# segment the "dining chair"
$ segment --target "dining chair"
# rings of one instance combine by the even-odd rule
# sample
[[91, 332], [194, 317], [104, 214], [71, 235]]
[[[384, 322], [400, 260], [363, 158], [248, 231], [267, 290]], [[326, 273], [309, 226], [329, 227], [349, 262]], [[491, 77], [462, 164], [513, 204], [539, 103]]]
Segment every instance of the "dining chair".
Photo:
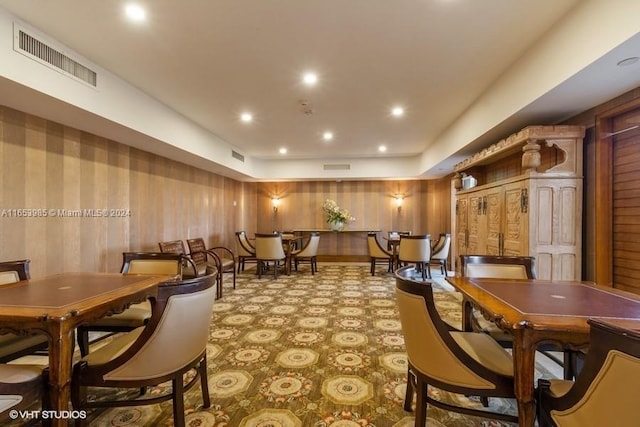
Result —
[[401, 236], [398, 252], [398, 263], [411, 263], [416, 265], [418, 273], [420, 272], [423, 280], [431, 278], [429, 268], [431, 253], [430, 235], [427, 234], [423, 235], [419, 235]]
[[274, 262], [274, 278], [277, 278], [279, 263], [284, 262], [286, 269], [287, 257], [283, 247], [282, 237], [279, 233], [273, 234], [267, 234], [257, 233], [255, 236], [255, 243], [258, 275], [260, 279], [263, 272], [266, 268], [268, 262]]
[[496, 412], [468, 407], [445, 402], [437, 399], [438, 394], [428, 394], [428, 385], [452, 393], [488, 397], [514, 398], [513, 360], [510, 354], [487, 334], [475, 332], [461, 332], [446, 323], [439, 315], [435, 304], [431, 282], [412, 279], [417, 273], [414, 266], [406, 266], [396, 270], [396, 292], [397, 304], [408, 360], [408, 370], [407, 387], [404, 404], [404, 410], [411, 411], [414, 392], [416, 396], [415, 426], [426, 427], [427, 404], [431, 404], [439, 408], [464, 414], [496, 419], [501, 421], [518, 422], [518, 415]]
[[638, 384], [640, 384], [640, 332], [638, 328], [628, 329], [602, 319], [590, 319], [590, 346], [581, 371], [575, 381], [542, 378], [538, 380], [537, 410], [539, 427], [596, 427], [608, 425], [634, 427], [639, 425], [637, 395]]
[[[48, 346], [48, 341], [46, 336], [42, 334], [37, 334], [26, 336], [17, 335], [12, 333], [8, 333], [0, 335], [0, 363], [4, 363], [36, 352], [46, 350]], [[22, 260], [0, 262], [0, 286], [7, 285], [21, 281], [30, 279], [29, 267], [30, 265], [30, 260], [26, 259]]]
[[392, 272], [394, 268], [395, 260], [393, 255], [390, 251], [383, 248], [380, 244], [378, 240], [376, 232], [369, 232], [367, 236], [367, 243], [368, 253], [370, 260], [370, 271], [372, 276], [375, 276], [375, 272], [376, 264], [379, 260], [385, 261], [388, 265], [388, 272]]
[[395, 239], [399, 240], [401, 236], [409, 236], [413, 233], [410, 231], [399, 231], [391, 230], [393, 231], [388, 231], [388, 233], [387, 250], [391, 251], [392, 250], [391, 241]]
[[431, 276], [430, 265], [433, 264], [438, 264], [440, 268], [441, 273], [446, 276], [448, 271], [447, 262], [450, 253], [451, 237], [450, 233], [441, 233], [437, 242], [433, 246], [431, 250], [431, 254], [430, 261], [428, 265], [428, 270], [429, 276]]
[[17, 418], [10, 416], [10, 411], [33, 410], [32, 405], [39, 400], [43, 411], [49, 407], [48, 403], [46, 366], [35, 365], [11, 364], [0, 363], [0, 423], [4, 425], [8, 424]]
[[320, 238], [320, 234], [316, 232], [312, 232], [309, 238], [302, 248], [293, 251], [291, 255], [296, 271], [298, 271], [298, 267], [301, 261], [307, 261], [310, 263], [312, 276], [317, 270], [317, 255]]
[[[206, 361], [206, 349], [215, 295], [215, 274], [189, 279], [165, 282], [159, 285], [157, 297], [151, 299], [152, 316], [146, 325], [124, 334], [79, 360], [73, 367], [71, 387], [71, 397], [74, 410], [84, 410], [95, 407], [135, 406], [158, 403], [167, 400], [173, 400], [173, 421], [175, 426], [183, 427], [185, 423], [183, 394], [200, 380], [201, 390], [205, 409], [210, 406]], [[143, 397], [137, 395], [132, 399], [119, 395], [109, 400], [88, 400], [87, 387], [130, 388], [138, 389], [163, 383], [171, 380], [171, 392]], [[185, 386], [183, 382], [185, 374], [194, 368], [196, 373]], [[85, 420], [77, 418], [76, 426], [82, 425]]]
[[223, 282], [224, 272], [231, 272], [233, 275], [233, 288], [236, 289], [236, 261], [233, 252], [228, 248], [221, 246], [207, 248], [203, 238], [187, 239], [187, 244], [189, 248], [189, 254], [192, 260], [197, 264], [207, 263], [209, 254], [215, 260], [214, 265], [220, 271], [218, 289], [218, 298], [222, 298]]
[[[151, 305], [149, 301], [132, 305], [121, 313], [106, 316], [91, 323], [78, 326], [76, 330], [79, 349], [82, 357], [89, 354], [89, 332], [101, 332], [106, 333], [97, 339], [102, 339], [119, 332], [128, 332], [145, 325], [151, 317]], [[181, 277], [183, 262], [193, 263], [191, 260], [186, 260], [184, 255], [173, 253], [147, 252], [123, 252], [123, 262], [121, 268], [121, 274], [140, 274], [167, 275]]]
[[244, 271], [246, 262], [251, 261], [257, 262], [255, 252], [255, 247], [251, 243], [248, 238], [245, 231], [239, 231], [235, 233], [236, 235], [236, 250], [238, 261], [237, 273], [240, 273], [241, 270]]
[[[197, 263], [193, 262], [184, 262], [182, 270], [182, 278], [192, 278], [212, 274], [217, 274], [220, 270], [220, 262], [218, 259], [217, 254], [207, 254], [206, 261]], [[162, 253], [170, 253], [182, 255], [185, 257], [185, 261], [191, 259], [188, 255], [182, 240], [177, 240], [173, 241], [169, 241], [159, 242], [159, 248]]]

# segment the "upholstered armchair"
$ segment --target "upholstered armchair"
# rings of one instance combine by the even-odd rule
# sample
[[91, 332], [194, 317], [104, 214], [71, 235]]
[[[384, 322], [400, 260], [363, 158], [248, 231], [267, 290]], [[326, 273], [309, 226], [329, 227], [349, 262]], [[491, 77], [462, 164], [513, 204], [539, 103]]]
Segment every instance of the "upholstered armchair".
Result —
[[377, 233], [373, 232], [369, 232], [367, 237], [367, 241], [368, 253], [370, 260], [370, 271], [372, 276], [375, 276], [376, 263], [381, 260], [388, 264], [388, 272], [392, 272], [395, 261], [393, 253], [383, 248], [380, 244], [377, 238]]
[[590, 319], [590, 347], [585, 359], [583, 368], [574, 381], [551, 379], [539, 379], [538, 384], [538, 423], [540, 427], [554, 426], [563, 427], [588, 427], [613, 426], [634, 427], [639, 425], [637, 390], [640, 383], [640, 325], [635, 325], [634, 329], [629, 329], [605, 320]]
[[251, 261], [257, 262], [256, 257], [255, 251], [255, 247], [251, 243], [248, 238], [245, 231], [239, 231], [235, 233], [236, 235], [236, 251], [238, 259], [238, 263], [237, 272], [244, 271], [246, 262]]
[[441, 273], [446, 276], [448, 270], [447, 265], [447, 261], [450, 253], [451, 235], [447, 233], [440, 233], [438, 241], [434, 245], [431, 251], [430, 261], [428, 266], [429, 270], [429, 276], [431, 276], [430, 269], [430, 264], [435, 264], [439, 265]]
[[[47, 336], [40, 334], [23, 336], [10, 333], [0, 335], [0, 364], [41, 350], [46, 350], [48, 346]], [[0, 263], [0, 286], [7, 285], [23, 280], [30, 280], [29, 268], [30, 260], [22, 260], [3, 262]]]
[[312, 276], [317, 270], [317, 254], [320, 238], [319, 233], [312, 233], [307, 241], [302, 248], [298, 250], [294, 250], [291, 255], [296, 270], [297, 272], [300, 262], [307, 261], [310, 263]]
[[[148, 300], [141, 303], [131, 305], [128, 309], [120, 313], [104, 317], [86, 325], [80, 325], [77, 329], [77, 335], [78, 345], [82, 356], [86, 356], [89, 352], [89, 332], [105, 332], [102, 338], [114, 333], [131, 331], [146, 324], [151, 316], [151, 306]], [[191, 264], [191, 260], [184, 260], [184, 255], [172, 253], [144, 252], [124, 252], [121, 272], [127, 274], [140, 274], [165, 275], [181, 277], [182, 263], [187, 262]]]
[[460, 406], [440, 401], [428, 394], [428, 385], [457, 394], [491, 397], [514, 398], [513, 361], [510, 354], [487, 334], [474, 332], [462, 332], [456, 330], [442, 320], [437, 311], [430, 281], [416, 280], [411, 279], [416, 274], [415, 267], [409, 266], [398, 269], [396, 273], [396, 294], [399, 313], [408, 359], [408, 379], [404, 408], [410, 411], [413, 394], [417, 392], [415, 426], [426, 427], [427, 404], [431, 404], [440, 408], [465, 414], [497, 419], [502, 421], [517, 422], [518, 415], [500, 413]]
[[216, 267], [220, 269], [220, 281], [218, 291], [218, 297], [222, 297], [223, 277], [223, 273], [230, 272], [233, 274], [233, 288], [236, 289], [236, 269], [235, 271], [236, 261], [235, 256], [231, 250], [222, 246], [207, 248], [203, 238], [195, 238], [187, 240], [191, 259], [197, 264], [205, 263], [208, 262], [208, 256], [217, 257], [217, 262]]
[[255, 243], [258, 274], [259, 278], [261, 278], [263, 272], [266, 268], [266, 264], [269, 262], [274, 262], [274, 278], [277, 278], [279, 262], [283, 261], [286, 268], [287, 257], [283, 247], [282, 238], [281, 234], [261, 234], [257, 233], [255, 236]]
[[[210, 406], [207, 378], [206, 352], [212, 309], [215, 298], [215, 275], [205, 275], [197, 278], [159, 284], [157, 297], [151, 300], [152, 316], [146, 325], [116, 338], [109, 343], [84, 357], [73, 366], [71, 398], [75, 411], [95, 407], [155, 404], [165, 400], [173, 400], [174, 425], [180, 427], [185, 426], [183, 394], [200, 380], [202, 395], [205, 408]], [[106, 401], [88, 399], [87, 387], [140, 388], [161, 384], [168, 381], [172, 382], [171, 393], [146, 397], [137, 396], [134, 400], [116, 398]], [[184, 376], [190, 369], [195, 369], [197, 374], [184, 386]], [[82, 425], [83, 420], [77, 418], [76, 425]]]
[[0, 423], [4, 424], [16, 420], [9, 417], [9, 410], [24, 410], [28, 408], [35, 402], [41, 400], [43, 409], [50, 407], [47, 402], [48, 394], [46, 393], [47, 385], [47, 374], [43, 375], [44, 366], [32, 365], [8, 364], [1, 363], [0, 366]]
[[411, 263], [416, 265], [418, 273], [420, 271], [423, 281], [430, 277], [429, 266], [431, 255], [431, 244], [429, 235], [413, 235], [409, 236], [401, 236], [398, 253], [398, 263]]

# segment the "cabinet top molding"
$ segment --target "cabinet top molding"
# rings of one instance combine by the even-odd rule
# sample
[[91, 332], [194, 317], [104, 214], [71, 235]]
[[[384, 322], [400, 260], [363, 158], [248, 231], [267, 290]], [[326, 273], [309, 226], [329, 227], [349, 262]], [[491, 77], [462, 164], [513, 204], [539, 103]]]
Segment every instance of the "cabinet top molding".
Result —
[[502, 157], [505, 157], [521, 150], [524, 145], [530, 142], [570, 139], [578, 139], [583, 140], [586, 129], [582, 126], [570, 125], [559, 125], [553, 126], [535, 125], [526, 127], [520, 131], [509, 136], [493, 144], [459, 163], [454, 166], [454, 172], [461, 172], [471, 167], [485, 164], [493, 162]]

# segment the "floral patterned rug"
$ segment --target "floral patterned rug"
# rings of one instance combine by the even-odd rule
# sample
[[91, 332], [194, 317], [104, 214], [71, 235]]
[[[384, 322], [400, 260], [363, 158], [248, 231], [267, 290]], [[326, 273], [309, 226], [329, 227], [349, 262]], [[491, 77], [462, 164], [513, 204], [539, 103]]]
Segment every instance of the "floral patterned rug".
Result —
[[[368, 264], [320, 264], [318, 273], [312, 277], [308, 266], [301, 266], [299, 272], [277, 277], [265, 275], [259, 280], [252, 269], [238, 275], [236, 290], [230, 288], [231, 277], [226, 278], [225, 295], [214, 304], [208, 348], [208, 378], [212, 407], [203, 409], [200, 387], [196, 386], [185, 395], [186, 420], [188, 426], [199, 427], [408, 427], [414, 424], [413, 414], [403, 410], [407, 363], [402, 333], [395, 301], [395, 278], [381, 268], [371, 277]], [[164, 404], [93, 411], [89, 414], [90, 426], [173, 426], [171, 400]], [[507, 424], [447, 412], [433, 407], [428, 407], [429, 426], [498, 426]], [[439, 311], [453, 324], [460, 323], [460, 295], [438, 286], [437, 298]], [[430, 389], [434, 396], [481, 408], [478, 400]], [[515, 412], [515, 401], [490, 398], [492, 410]], [[102, 396], [115, 392], [91, 388], [88, 395]], [[161, 392], [171, 386], [167, 383], [150, 390], [151, 394]], [[123, 390], [115, 394], [129, 393]]]

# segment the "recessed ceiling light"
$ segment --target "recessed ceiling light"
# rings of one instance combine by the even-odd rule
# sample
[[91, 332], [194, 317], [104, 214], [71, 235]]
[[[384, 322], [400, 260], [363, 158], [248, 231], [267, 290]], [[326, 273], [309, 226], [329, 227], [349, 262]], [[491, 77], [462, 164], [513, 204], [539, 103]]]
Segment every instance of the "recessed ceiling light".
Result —
[[617, 62], [617, 66], [626, 66], [631, 65], [639, 61], [640, 59], [639, 57], [630, 57]]
[[279, 149], [279, 153], [283, 155], [287, 153], [287, 149], [283, 147]]
[[387, 151], [387, 147], [385, 145], [381, 145], [378, 147], [378, 151], [381, 152], [385, 152]]
[[137, 22], [141, 22], [146, 20], [146, 12], [141, 6], [132, 3], [125, 6], [125, 13], [128, 18], [133, 21]]
[[404, 109], [401, 107], [399, 106], [395, 106], [397, 107], [393, 107], [391, 111], [391, 114], [396, 117], [399, 117], [404, 115]]
[[312, 72], [308, 72], [303, 75], [303, 81], [306, 85], [311, 86], [315, 85], [318, 81], [318, 77], [316, 73]]
[[323, 138], [325, 141], [329, 141], [333, 139], [333, 133], [329, 131], [327, 131], [323, 133]]
[[253, 118], [252, 114], [247, 112], [245, 112], [240, 115], [241, 122], [242, 121], [246, 123], [252, 122]]

